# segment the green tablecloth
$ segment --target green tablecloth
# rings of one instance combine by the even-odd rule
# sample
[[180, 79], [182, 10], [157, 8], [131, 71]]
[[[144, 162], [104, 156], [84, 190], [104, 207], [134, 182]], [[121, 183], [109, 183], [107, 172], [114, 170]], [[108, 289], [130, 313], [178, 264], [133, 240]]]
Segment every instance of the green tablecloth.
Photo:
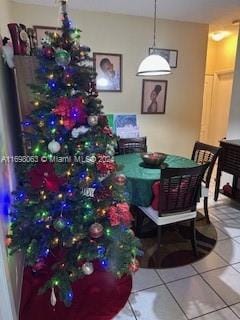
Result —
[[[145, 168], [141, 166], [142, 160], [140, 154], [134, 153], [128, 154], [115, 156], [115, 161], [120, 167], [120, 172], [124, 174], [127, 178], [127, 190], [129, 194], [129, 200], [131, 204], [138, 206], [144, 206], [146, 207], [150, 205], [152, 200], [152, 193], [151, 186], [155, 181], [160, 179], [160, 169], [155, 169]], [[168, 155], [165, 161], [169, 167], [174, 168], [181, 168], [192, 167], [197, 166], [195, 162], [189, 159], [183, 157], [172, 155]]]

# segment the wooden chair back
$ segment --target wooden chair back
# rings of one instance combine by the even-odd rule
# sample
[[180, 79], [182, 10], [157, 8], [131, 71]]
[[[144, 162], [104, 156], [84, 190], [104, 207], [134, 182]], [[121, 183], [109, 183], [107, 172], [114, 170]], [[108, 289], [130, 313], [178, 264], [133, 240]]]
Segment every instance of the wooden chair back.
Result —
[[159, 216], [162, 216], [168, 214], [187, 211], [188, 210], [192, 211], [196, 210], [196, 206], [198, 198], [200, 194], [201, 181], [208, 167], [209, 163], [190, 168], [168, 168], [161, 170], [160, 186], [159, 199]]
[[123, 139], [123, 138], [118, 141], [118, 148], [119, 154], [136, 153], [147, 152], [147, 141], [146, 137], [139, 137], [137, 138], [127, 138]]
[[209, 166], [204, 175], [203, 180], [203, 181], [206, 185], [206, 187], [209, 187], [210, 182], [213, 169], [216, 161], [219, 155], [221, 148], [207, 144], [197, 141], [196, 140], [193, 150], [191, 159], [196, 162], [196, 163], [201, 164], [209, 163]]

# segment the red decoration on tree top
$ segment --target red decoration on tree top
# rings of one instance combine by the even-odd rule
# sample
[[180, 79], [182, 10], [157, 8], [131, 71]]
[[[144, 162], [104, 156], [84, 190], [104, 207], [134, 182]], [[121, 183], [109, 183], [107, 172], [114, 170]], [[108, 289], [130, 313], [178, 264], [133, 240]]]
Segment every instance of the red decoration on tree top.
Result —
[[80, 124], [86, 124], [87, 115], [85, 109], [85, 103], [84, 105], [83, 100], [81, 97], [70, 99], [66, 97], [62, 97], [60, 98], [59, 98], [57, 106], [52, 110], [54, 114], [61, 116], [63, 121], [63, 125], [68, 129], [72, 129], [77, 123]]
[[60, 191], [59, 190], [61, 185], [65, 182], [65, 178], [57, 176], [54, 170], [54, 167], [52, 163], [46, 162], [47, 163], [42, 162], [40, 163], [29, 171], [28, 175], [30, 179], [30, 183], [33, 189], [43, 188], [49, 191], [56, 192]]

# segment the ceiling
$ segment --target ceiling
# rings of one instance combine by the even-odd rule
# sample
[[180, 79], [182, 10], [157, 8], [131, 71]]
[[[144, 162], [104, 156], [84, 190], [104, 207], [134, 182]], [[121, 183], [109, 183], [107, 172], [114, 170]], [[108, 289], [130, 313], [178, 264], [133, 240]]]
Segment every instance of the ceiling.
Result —
[[[233, 20], [240, 18], [240, 0], [158, 0], [158, 17], [165, 19], [196, 22], [202, 23], [206, 23], [214, 25], [230, 25]], [[93, 11], [106, 12], [152, 17], [153, 13], [154, 1], [152, 0], [75, 0], [69, 0], [69, 4], [70, 8], [78, 9], [86, 11]], [[57, 0], [13, 0], [20, 3], [33, 4], [52, 6], [56, 5]]]

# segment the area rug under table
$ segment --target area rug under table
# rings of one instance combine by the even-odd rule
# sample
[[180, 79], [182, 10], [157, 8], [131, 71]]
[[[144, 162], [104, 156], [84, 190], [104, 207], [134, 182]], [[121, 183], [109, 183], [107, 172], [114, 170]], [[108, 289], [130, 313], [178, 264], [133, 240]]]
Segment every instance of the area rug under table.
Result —
[[186, 265], [197, 261], [203, 258], [213, 250], [217, 240], [217, 233], [213, 224], [208, 224], [202, 215], [199, 213], [196, 221], [196, 230], [197, 246], [198, 256], [194, 256], [192, 249], [190, 238], [190, 232], [189, 223], [185, 222], [185, 223], [168, 226], [163, 227], [162, 242], [160, 249], [161, 254], [160, 256], [160, 260], [157, 259], [157, 240], [156, 233], [150, 237], [145, 237], [141, 239], [144, 256], [140, 258], [140, 266], [143, 268], [171, 268]]
[[102, 269], [102, 267], [95, 264], [95, 269], [94, 273], [79, 280], [73, 284], [74, 299], [71, 307], [67, 308], [62, 302], [58, 301], [55, 307], [52, 307], [50, 303], [50, 296], [51, 292], [49, 289], [44, 295], [38, 295], [38, 290], [49, 277], [48, 271], [44, 270], [40, 273], [34, 274], [30, 268], [25, 268], [23, 282], [20, 315], [19, 320], [108, 320], [113, 319], [116, 314], [124, 307], [130, 294], [132, 286], [132, 280], [131, 276], [125, 276], [121, 279], [117, 279], [110, 273]]

